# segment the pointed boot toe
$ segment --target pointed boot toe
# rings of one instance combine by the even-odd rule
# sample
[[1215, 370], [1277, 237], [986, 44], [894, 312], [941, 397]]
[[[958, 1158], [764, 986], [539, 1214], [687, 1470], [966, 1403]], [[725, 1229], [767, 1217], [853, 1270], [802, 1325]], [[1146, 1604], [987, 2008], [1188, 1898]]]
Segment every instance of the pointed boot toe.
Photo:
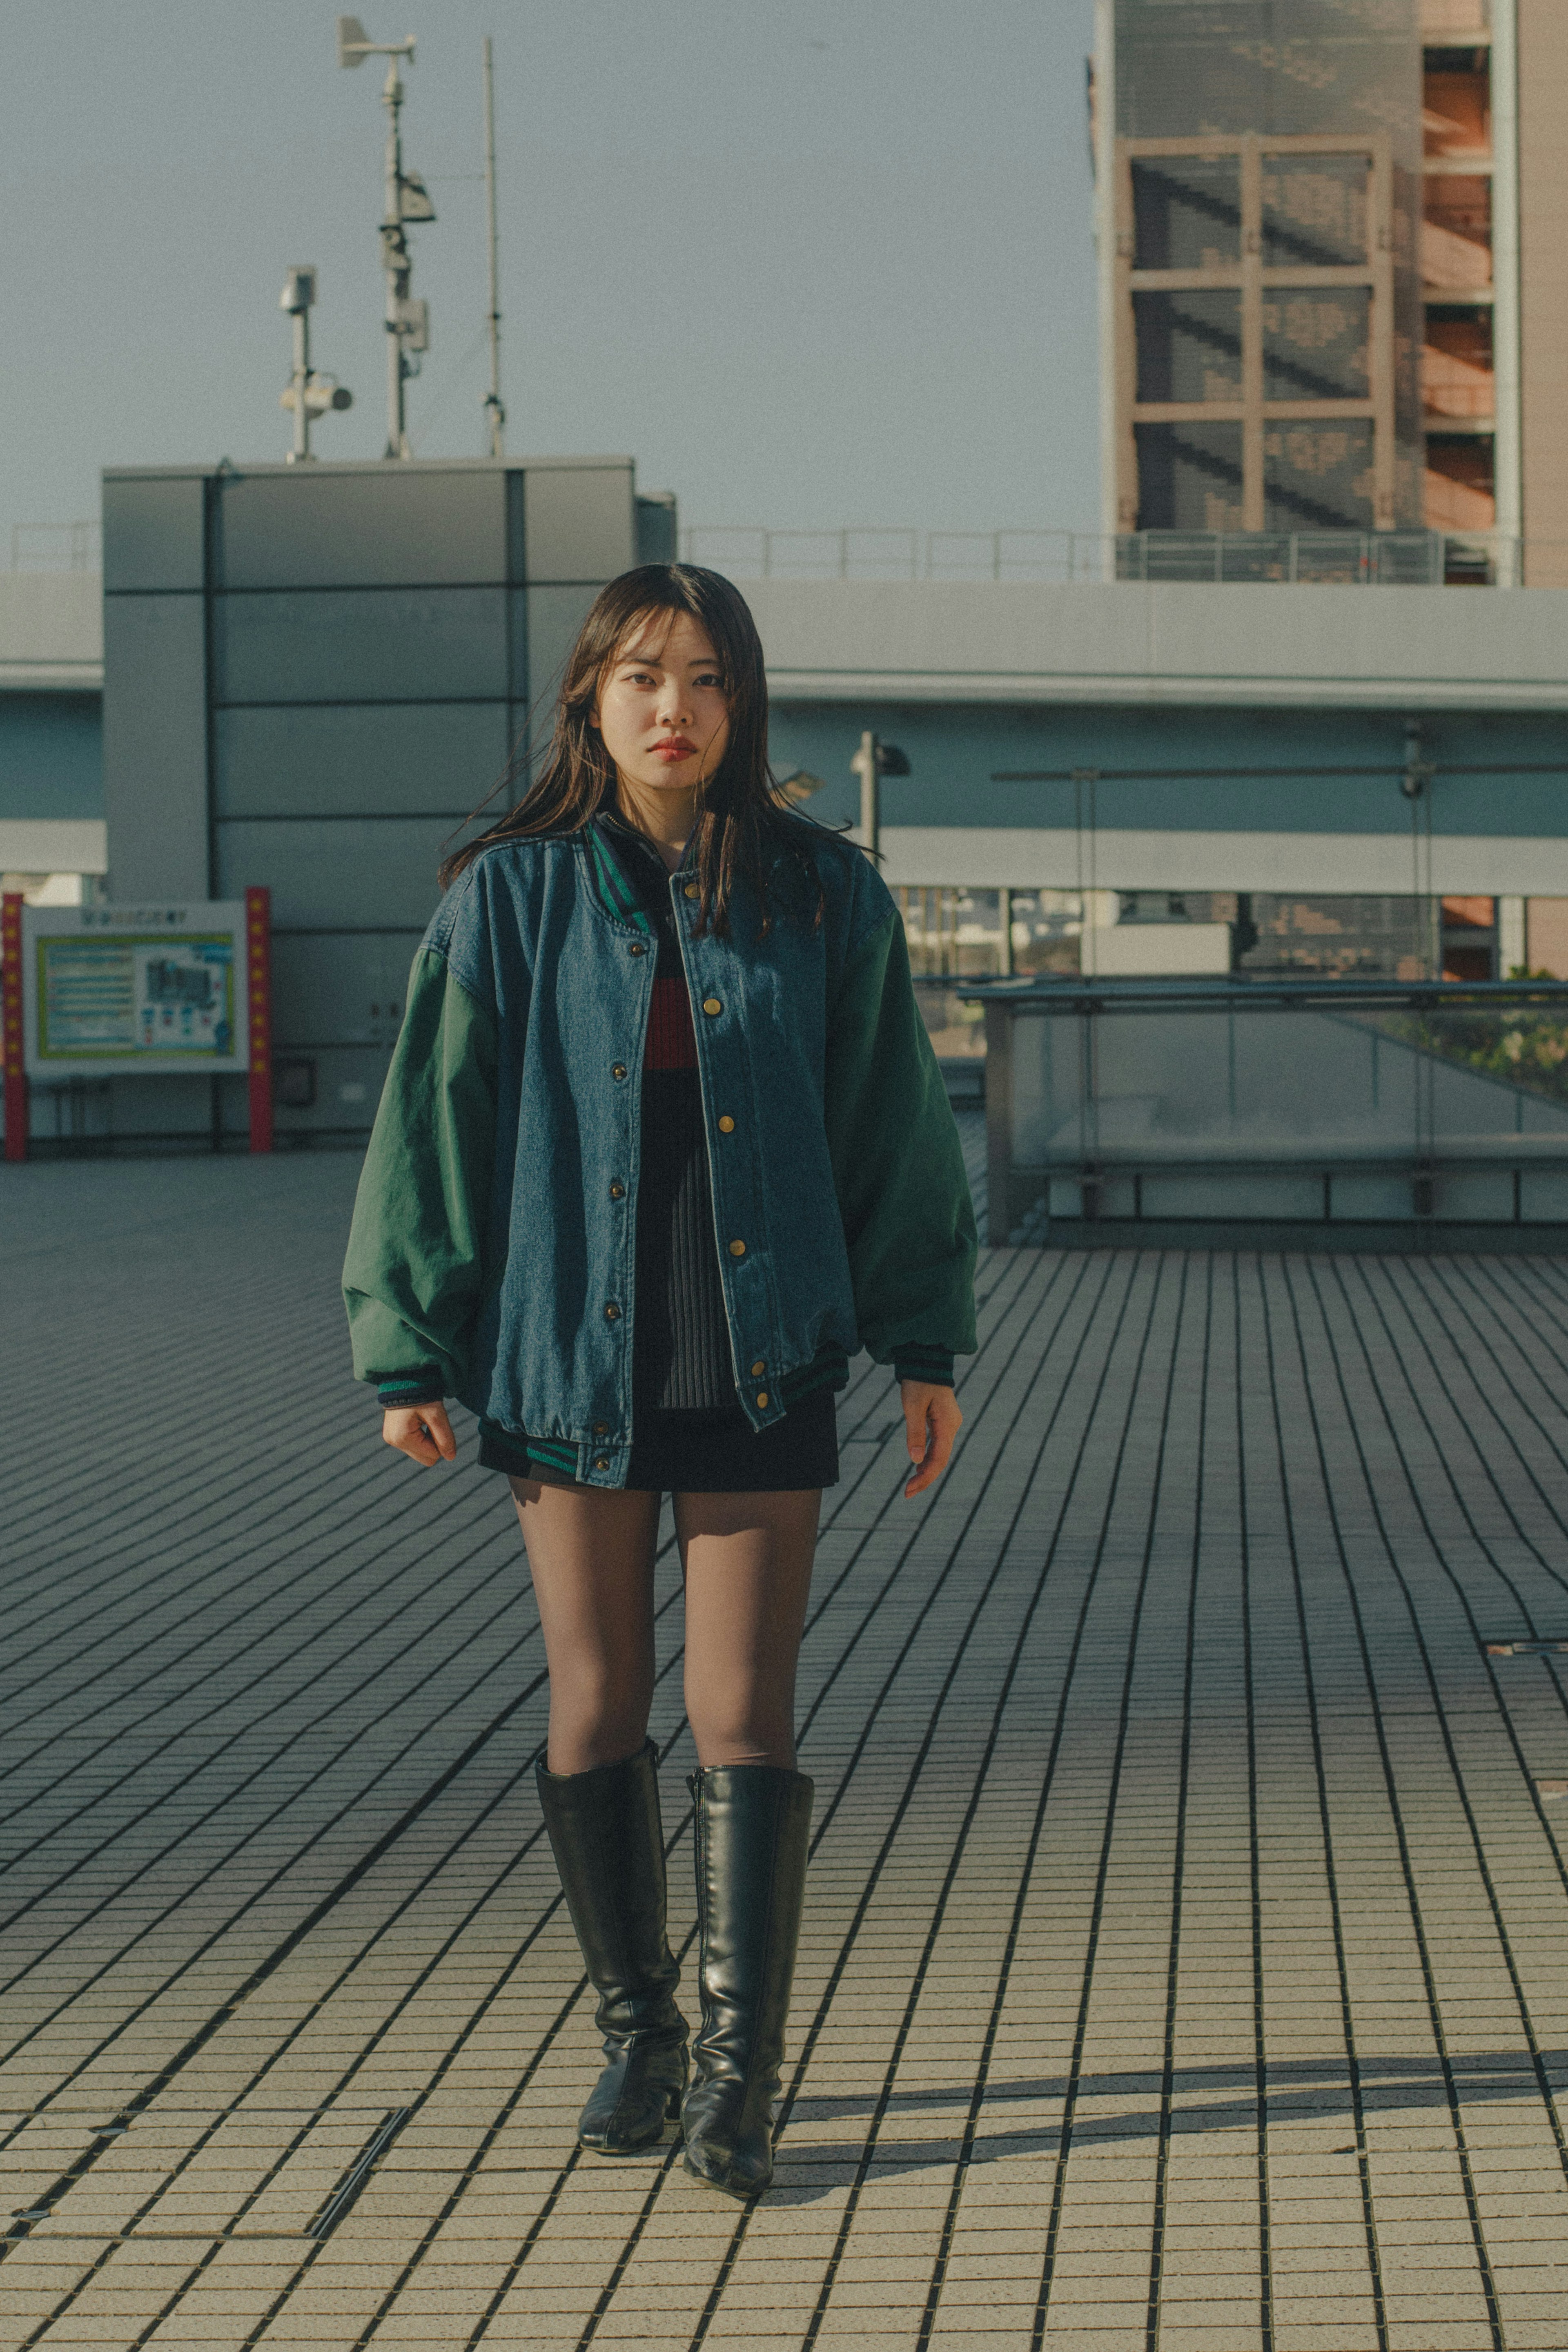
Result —
[[661, 2143], [667, 2126], [679, 2118], [687, 2074], [686, 2044], [681, 2042], [615, 2051], [607, 2063], [579, 2119], [578, 2137], [583, 2146], [603, 2156], [637, 2155]]
[[744, 2202], [759, 2196], [771, 2183], [773, 2173], [771, 2115], [748, 2119], [740, 2112], [741, 2103], [737, 2099], [688, 2096], [682, 2115], [685, 2170], [706, 2187]]

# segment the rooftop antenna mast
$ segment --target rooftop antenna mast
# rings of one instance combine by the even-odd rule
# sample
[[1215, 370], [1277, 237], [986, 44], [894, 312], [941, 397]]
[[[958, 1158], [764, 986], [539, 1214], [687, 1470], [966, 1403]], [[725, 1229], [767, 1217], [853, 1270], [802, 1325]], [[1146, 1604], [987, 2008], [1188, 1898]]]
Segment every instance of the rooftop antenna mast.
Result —
[[336, 22], [339, 66], [356, 68], [367, 56], [386, 56], [390, 62], [382, 98], [390, 116], [385, 152], [385, 202], [381, 231], [382, 258], [387, 279], [385, 323], [388, 339], [388, 437], [384, 456], [391, 460], [412, 458], [405, 421], [405, 384], [418, 371], [417, 356], [429, 349], [428, 303], [411, 295], [412, 264], [405, 232], [406, 223], [434, 221], [434, 208], [422, 176], [402, 167], [399, 115], [405, 93], [397, 60], [406, 56], [411, 69], [414, 63], [415, 37], [391, 44], [372, 43], [358, 17], [341, 15]]
[[281, 405], [294, 413], [294, 443], [286, 461], [290, 464], [311, 462], [310, 433], [312, 419], [352, 406], [352, 394], [334, 377], [316, 372], [310, 365], [309, 311], [316, 302], [318, 273], [314, 265], [289, 265], [280, 298], [280, 308], [293, 320], [293, 364], [289, 383], [281, 395]]
[[504, 458], [506, 413], [500, 388], [500, 323], [494, 114], [493, 47], [490, 35], [483, 40], [483, 75], [488, 255], [490, 386], [484, 406], [488, 425], [491, 457]]

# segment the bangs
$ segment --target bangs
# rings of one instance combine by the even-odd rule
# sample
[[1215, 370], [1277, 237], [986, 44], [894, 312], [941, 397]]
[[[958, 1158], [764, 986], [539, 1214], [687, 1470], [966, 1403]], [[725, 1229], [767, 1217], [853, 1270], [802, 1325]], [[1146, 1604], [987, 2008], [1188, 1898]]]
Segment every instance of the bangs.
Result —
[[683, 615], [695, 621], [709, 639], [727, 698], [735, 695], [737, 674], [736, 648], [727, 642], [723, 622], [714, 612], [696, 610], [689, 600], [651, 604], [631, 615], [601, 667], [595, 684], [595, 690], [622, 662], [633, 658], [640, 648], [650, 660], [662, 660], [674, 622]]

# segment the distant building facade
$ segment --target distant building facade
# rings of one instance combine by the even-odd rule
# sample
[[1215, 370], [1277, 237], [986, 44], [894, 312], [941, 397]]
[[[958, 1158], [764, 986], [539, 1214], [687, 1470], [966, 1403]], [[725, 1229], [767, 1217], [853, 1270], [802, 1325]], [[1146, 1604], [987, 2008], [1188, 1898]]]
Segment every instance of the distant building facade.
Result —
[[1524, 579], [1533, 585], [1568, 583], [1568, 444], [1560, 399], [1568, 356], [1568, 170], [1560, 127], [1568, 89], [1568, 12], [1555, 0], [1207, 0], [1199, 7], [1155, 0], [1101, 0], [1095, 79], [1106, 530], [1118, 532], [1382, 533], [1426, 529], [1479, 544], [1453, 551], [1451, 577]]

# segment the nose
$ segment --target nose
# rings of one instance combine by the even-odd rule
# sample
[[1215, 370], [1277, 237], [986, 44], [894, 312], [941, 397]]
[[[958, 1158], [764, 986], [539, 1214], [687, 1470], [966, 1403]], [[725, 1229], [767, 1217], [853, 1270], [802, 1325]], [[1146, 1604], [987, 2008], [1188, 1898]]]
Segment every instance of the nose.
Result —
[[690, 723], [691, 717], [690, 699], [685, 681], [666, 675], [657, 702], [656, 720], [659, 725], [672, 728], [684, 727]]

